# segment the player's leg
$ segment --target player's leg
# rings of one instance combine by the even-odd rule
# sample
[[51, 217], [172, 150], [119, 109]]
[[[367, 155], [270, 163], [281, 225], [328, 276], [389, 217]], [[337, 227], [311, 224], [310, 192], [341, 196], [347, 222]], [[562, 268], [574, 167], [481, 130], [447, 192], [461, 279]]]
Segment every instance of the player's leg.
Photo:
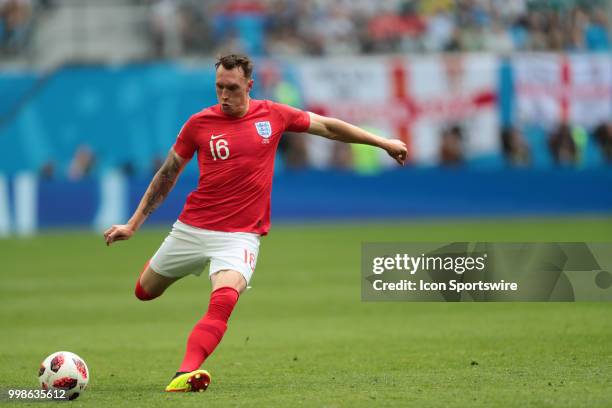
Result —
[[214, 350], [220, 342], [227, 329], [227, 323], [242, 291], [246, 290], [246, 281], [242, 274], [233, 270], [222, 270], [212, 274], [213, 286], [207, 312], [195, 325], [188, 339], [186, 354], [178, 372], [189, 372], [198, 369], [206, 359]]
[[[223, 233], [216, 233], [211, 239], [213, 248], [210, 252], [211, 257], [210, 274], [212, 289], [208, 310], [202, 319], [196, 323], [188, 339], [185, 356], [176, 376], [166, 389], [168, 391], [200, 391], [206, 388], [210, 380], [210, 375], [206, 372], [199, 369], [205, 360], [209, 357], [220, 342], [227, 329], [227, 323], [240, 295], [246, 288], [254, 271], [259, 245], [259, 237], [253, 234]], [[206, 383], [202, 388], [198, 388], [201, 383], [194, 385], [197, 376]], [[214, 244], [220, 244], [216, 249]]]
[[206, 390], [211, 381], [211, 376], [209, 372], [200, 368], [206, 358], [210, 356], [221, 340], [227, 329], [227, 322], [238, 300], [240, 293], [246, 289], [247, 283], [243, 275], [237, 271], [229, 270], [222, 270], [211, 275], [212, 291], [207, 312], [201, 320], [196, 323], [187, 341], [186, 352], [181, 366], [170, 383], [166, 388], [166, 391], [175, 392], [200, 392]]
[[221, 270], [211, 275], [210, 276], [212, 287], [213, 292], [223, 287], [227, 287], [232, 288], [240, 294], [245, 290], [247, 286], [247, 282], [243, 274], [235, 270], [225, 269], [226, 270]]
[[144, 301], [153, 299], [161, 295], [173, 283], [183, 277], [193, 273], [197, 274], [203, 271], [207, 259], [204, 255], [203, 243], [194, 231], [193, 227], [188, 226], [177, 221], [171, 231], [155, 254], [145, 265], [136, 283], [135, 294], [137, 298]]
[[167, 277], [155, 272], [150, 265], [150, 261], [147, 261], [142, 272], [137, 281], [135, 289], [135, 296], [142, 301], [148, 301], [161, 296], [170, 285], [181, 278], [175, 277]]

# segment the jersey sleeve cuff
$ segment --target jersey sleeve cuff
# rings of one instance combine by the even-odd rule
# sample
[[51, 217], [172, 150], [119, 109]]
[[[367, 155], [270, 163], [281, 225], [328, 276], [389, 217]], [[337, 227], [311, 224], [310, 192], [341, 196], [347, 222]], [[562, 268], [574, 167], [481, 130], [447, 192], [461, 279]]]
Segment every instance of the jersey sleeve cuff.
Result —
[[308, 131], [309, 128], [311, 123], [310, 116], [307, 111], [303, 111], [302, 113], [303, 115], [301, 119], [298, 123], [300, 128], [293, 130], [299, 133]]
[[178, 141], [174, 144], [173, 149], [178, 155], [187, 160], [191, 159], [193, 156], [193, 151], [185, 146], [177, 140]]

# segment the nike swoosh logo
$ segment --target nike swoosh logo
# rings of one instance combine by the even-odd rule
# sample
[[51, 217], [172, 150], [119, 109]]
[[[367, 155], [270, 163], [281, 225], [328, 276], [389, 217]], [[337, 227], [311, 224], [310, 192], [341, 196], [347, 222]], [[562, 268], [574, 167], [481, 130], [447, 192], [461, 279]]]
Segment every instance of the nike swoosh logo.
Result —
[[218, 135], [211, 135], [211, 140], [212, 140], [225, 136], [225, 134], [222, 134]]

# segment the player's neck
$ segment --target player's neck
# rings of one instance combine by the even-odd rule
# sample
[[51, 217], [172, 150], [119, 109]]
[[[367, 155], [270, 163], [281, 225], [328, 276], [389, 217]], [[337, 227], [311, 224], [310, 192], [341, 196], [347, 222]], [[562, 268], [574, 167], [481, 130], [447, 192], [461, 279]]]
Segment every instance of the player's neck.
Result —
[[248, 112], [250, 107], [250, 97], [247, 97], [247, 98], [243, 112], [241, 113], [239, 117], [241, 117], [245, 116]]
[[247, 99], [243, 109], [235, 115], [231, 115], [236, 118], [241, 118], [245, 116], [248, 112], [250, 107], [250, 97], [247, 97]]

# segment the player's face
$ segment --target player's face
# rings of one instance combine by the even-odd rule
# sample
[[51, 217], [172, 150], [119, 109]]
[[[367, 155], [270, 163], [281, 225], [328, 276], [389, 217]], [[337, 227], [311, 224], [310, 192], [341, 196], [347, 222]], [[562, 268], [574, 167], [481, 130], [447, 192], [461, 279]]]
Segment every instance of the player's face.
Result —
[[248, 105], [249, 93], [253, 84], [253, 80], [246, 78], [241, 68], [236, 68], [229, 70], [220, 65], [216, 72], [216, 92], [218, 101], [224, 113], [233, 116], [243, 116], [248, 111]]

